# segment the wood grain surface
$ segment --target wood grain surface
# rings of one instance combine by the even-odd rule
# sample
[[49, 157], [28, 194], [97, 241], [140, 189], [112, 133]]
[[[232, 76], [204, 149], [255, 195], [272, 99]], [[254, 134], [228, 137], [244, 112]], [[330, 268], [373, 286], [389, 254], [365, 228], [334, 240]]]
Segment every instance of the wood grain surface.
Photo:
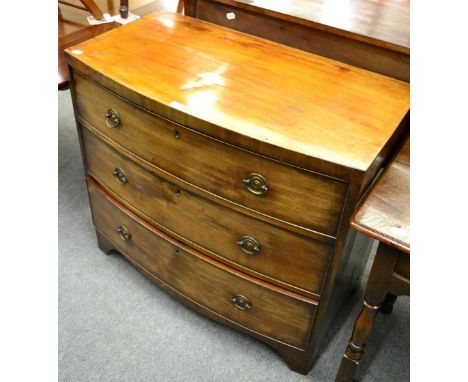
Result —
[[410, 139], [409, 137], [400, 152], [384, 172], [353, 217], [351, 223], [354, 228], [380, 241], [393, 246], [407, 253], [411, 252], [410, 251]]
[[[202, 135], [166, 120], [137, 109], [132, 105], [82, 77], [78, 75], [75, 80], [75, 88], [78, 95], [78, 115], [92, 126], [124, 148], [150, 163], [176, 176], [209, 192], [258, 212], [335, 238], [337, 233], [347, 189], [346, 183], [328, 177], [294, 168], [245, 151]], [[269, 188], [266, 194], [261, 196], [254, 195], [246, 190], [244, 181], [251, 173], [258, 173], [266, 179]], [[121, 126], [112, 129], [107, 127], [104, 116], [110, 106], [120, 114]]]
[[313, 0], [246, 1], [242, 0], [187, 0], [186, 15], [280, 43], [401, 80], [410, 82], [409, 17], [409, 1], [386, 0], [380, 1], [359, 0], [355, 1]]
[[67, 50], [71, 63], [78, 61], [124, 87], [134, 90], [143, 96], [188, 115], [251, 138], [339, 165], [363, 171], [369, 168], [409, 110], [409, 88], [408, 84], [258, 38], [246, 35], [181, 15], [154, 13], [142, 19], [74, 47], [82, 50], [82, 54], [72, 53], [72, 49]]
[[64, 49], [68, 47], [101, 34], [114, 28], [121, 25], [115, 22], [89, 26], [91, 25], [83, 25], [73, 22], [65, 20], [59, 20], [58, 35], [58, 88], [61, 90], [68, 88], [69, 76], [68, 70], [64, 55]]
[[249, 10], [255, 9], [255, 12], [262, 12], [267, 15], [273, 15], [279, 18], [309, 25], [313, 24], [316, 27], [363, 41], [368, 41], [380, 46], [384, 46], [399, 51], [409, 53], [410, 43], [410, 0], [343, 0], [339, 1], [329, 0], [213, 0], [217, 2]]
[[[64, 6], [62, 10], [59, 5], [58, 36], [58, 89], [63, 90], [69, 88], [69, 74], [64, 56], [64, 49], [94, 37], [116, 27], [122, 25], [116, 22], [94, 25], [90, 25], [86, 18], [91, 13], [76, 8]], [[178, 7], [183, 6], [183, 0], [170, 0], [138, 1], [132, 0], [129, 5], [132, 13], [141, 17], [155, 11], [175, 11], [180, 12]], [[118, 14], [120, 4], [120, 0], [102, 0], [95, 2], [104, 13], [108, 13], [112, 16]]]
[[[152, 223], [174, 235], [180, 240], [203, 251], [209, 255], [241, 270], [298, 292], [320, 295], [323, 282], [334, 244], [322, 243], [267, 224], [211, 202], [160, 178], [119, 153], [86, 129], [83, 129], [83, 141], [86, 154], [89, 173], [115, 195], [137, 213], [150, 219]], [[240, 237], [249, 235], [259, 241], [260, 249], [259, 254], [247, 254], [236, 244]], [[124, 184], [119, 183], [112, 174], [116, 168], [120, 168], [128, 178], [128, 182]]]
[[[237, 323], [262, 334], [299, 348], [303, 348], [307, 340], [316, 305], [315, 301], [269, 285], [235, 271], [175, 241], [142, 221], [115, 201], [94, 182], [88, 178], [88, 191], [92, 208], [94, 224], [110, 241], [116, 248], [142, 267], [189, 299]], [[233, 305], [231, 299], [239, 295], [246, 297], [250, 303], [250, 309], [242, 310]], [[117, 231], [120, 227], [124, 227], [130, 235], [128, 240], [123, 240]]]

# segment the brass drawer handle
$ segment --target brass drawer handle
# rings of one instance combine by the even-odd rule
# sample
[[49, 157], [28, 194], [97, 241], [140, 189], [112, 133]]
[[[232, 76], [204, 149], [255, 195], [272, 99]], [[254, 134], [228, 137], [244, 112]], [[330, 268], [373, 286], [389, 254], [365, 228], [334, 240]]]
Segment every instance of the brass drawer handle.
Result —
[[129, 233], [127, 228], [123, 226], [119, 226], [117, 230], [117, 232], [122, 240], [124, 241], [128, 241], [131, 239], [132, 235]]
[[251, 193], [257, 196], [261, 196], [266, 194], [267, 193], [269, 189], [268, 184], [266, 180], [262, 175], [254, 173], [250, 173], [243, 181], [247, 190]]
[[121, 123], [119, 114], [118, 113], [115, 109], [109, 108], [105, 115], [105, 120], [107, 127], [111, 128], [115, 128], [119, 127]]
[[232, 302], [235, 307], [241, 310], [250, 310], [252, 306], [249, 300], [244, 296], [240, 295], [235, 295], [237, 296], [232, 297], [230, 301]]
[[241, 236], [237, 242], [237, 245], [246, 253], [250, 255], [254, 255], [259, 253], [260, 251], [260, 245], [258, 241], [252, 237], [245, 235]]
[[120, 168], [116, 168], [113, 173], [114, 178], [119, 182], [119, 183], [124, 184], [128, 183], [128, 179], [126, 175], [122, 169]]

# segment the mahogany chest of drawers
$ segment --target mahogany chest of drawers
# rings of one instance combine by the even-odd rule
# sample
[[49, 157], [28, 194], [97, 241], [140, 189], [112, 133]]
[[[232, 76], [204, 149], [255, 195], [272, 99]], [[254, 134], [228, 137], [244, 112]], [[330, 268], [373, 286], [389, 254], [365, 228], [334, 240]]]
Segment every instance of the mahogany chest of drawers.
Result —
[[185, 0], [185, 14], [194, 17], [243, 32], [265, 38], [369, 70], [409, 82], [410, 76], [410, 0], [359, 0], [347, 1], [311, 0]]
[[367, 258], [357, 247], [368, 245], [359, 241], [347, 222], [357, 202], [408, 127], [409, 89], [408, 84], [332, 61], [327, 59], [181, 15], [155, 13], [67, 50], [73, 99], [93, 218], [100, 248], [106, 252], [114, 248], [167, 292], [206, 316], [263, 340], [279, 352], [293, 370], [305, 373], [309, 370], [321, 339], [337, 309], [356, 284]]

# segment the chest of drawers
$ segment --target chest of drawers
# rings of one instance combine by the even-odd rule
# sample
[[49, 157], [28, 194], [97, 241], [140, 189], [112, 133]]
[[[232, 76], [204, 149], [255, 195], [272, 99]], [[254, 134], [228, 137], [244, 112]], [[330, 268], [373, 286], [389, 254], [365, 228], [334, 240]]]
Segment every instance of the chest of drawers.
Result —
[[100, 248], [104, 251], [116, 250], [167, 292], [206, 316], [261, 339], [279, 352], [293, 370], [305, 373], [309, 370], [321, 339], [344, 298], [351, 292], [360, 276], [366, 259], [356, 248], [368, 244], [358, 240], [347, 223], [355, 205], [408, 127], [409, 90], [407, 84], [264, 40], [180, 15], [156, 13], [67, 50], [73, 99], [92, 213]]

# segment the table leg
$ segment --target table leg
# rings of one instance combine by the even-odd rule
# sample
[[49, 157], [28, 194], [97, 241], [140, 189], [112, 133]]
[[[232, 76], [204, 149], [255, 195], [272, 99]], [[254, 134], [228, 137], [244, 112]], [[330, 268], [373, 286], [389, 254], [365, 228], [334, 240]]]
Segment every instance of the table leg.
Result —
[[387, 294], [384, 300], [380, 309], [380, 312], [384, 314], [391, 314], [392, 310], [393, 312], [393, 307], [395, 302], [397, 298], [397, 296], [390, 293], [387, 293]]
[[335, 382], [348, 382], [353, 381], [354, 374], [363, 356], [366, 343], [372, 331], [376, 315], [381, 307], [387, 293], [387, 289], [398, 257], [399, 252], [393, 248], [381, 243], [378, 248], [368, 280], [362, 309], [355, 322], [353, 332], [343, 357], [336, 377]]

